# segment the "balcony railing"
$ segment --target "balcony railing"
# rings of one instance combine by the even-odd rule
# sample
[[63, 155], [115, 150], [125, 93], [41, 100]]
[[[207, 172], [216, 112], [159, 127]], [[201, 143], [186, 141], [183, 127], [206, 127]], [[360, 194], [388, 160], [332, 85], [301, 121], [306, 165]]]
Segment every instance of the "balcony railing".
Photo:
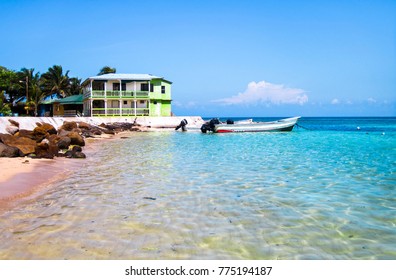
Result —
[[149, 116], [149, 109], [147, 108], [122, 108], [120, 111], [120, 108], [107, 108], [107, 115], [105, 108], [92, 108], [92, 116]]
[[147, 91], [111, 91], [97, 90], [93, 90], [91, 94], [92, 99], [93, 98], [125, 98], [149, 98], [149, 92]]

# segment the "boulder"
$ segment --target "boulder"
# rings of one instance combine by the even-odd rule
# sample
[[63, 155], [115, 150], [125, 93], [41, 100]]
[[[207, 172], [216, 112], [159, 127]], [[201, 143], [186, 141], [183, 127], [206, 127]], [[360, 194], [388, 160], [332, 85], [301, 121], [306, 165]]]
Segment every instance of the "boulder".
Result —
[[68, 149], [71, 143], [71, 138], [67, 136], [61, 136], [60, 138], [59, 136], [59, 140], [56, 143], [59, 149]]
[[19, 127], [18, 127], [14, 125], [8, 125], [7, 127], [6, 125], [6, 130], [9, 134], [13, 135], [17, 133], [19, 131]]
[[55, 143], [51, 143], [49, 140], [45, 139], [41, 142], [42, 143], [37, 144], [35, 151], [36, 157], [39, 158], [44, 158], [53, 159], [55, 155], [56, 156], [57, 156], [59, 151], [58, 147]]
[[16, 121], [11, 119], [8, 119], [8, 120], [11, 124], [11, 125], [15, 126], [19, 128], [19, 124], [20, 126], [19, 122]]
[[35, 139], [35, 137], [33, 133], [33, 131], [24, 129], [20, 129], [15, 135], [15, 136], [20, 137], [27, 137], [25, 138]]
[[0, 143], [0, 157], [18, 157], [19, 155], [19, 150], [18, 148], [9, 146], [2, 143]]
[[34, 138], [38, 143], [40, 142], [46, 137], [47, 133], [47, 132], [43, 126], [38, 126], [34, 128], [33, 133]]
[[86, 155], [84, 153], [80, 152], [75, 152], [72, 157], [75, 158], [86, 158]]
[[36, 142], [36, 141], [26, 137], [18, 137], [13, 135], [5, 134], [0, 134], [0, 138], [3, 143], [9, 146], [18, 148], [20, 151], [22, 156], [30, 154], [35, 152]]
[[76, 122], [71, 121], [73, 122], [64, 121], [63, 125], [59, 128], [67, 131], [72, 131], [74, 129], [78, 127]]
[[71, 139], [71, 143], [70, 144], [72, 145], [85, 146], [85, 142], [83, 137], [79, 134], [76, 132], [70, 132], [67, 136]]
[[43, 123], [41, 124], [41, 128], [42, 128], [48, 133], [52, 135], [53, 134], [57, 134], [57, 131], [54, 126], [48, 123]]
[[91, 129], [92, 126], [89, 124], [85, 122], [80, 122], [79, 121], [78, 126], [80, 129], [84, 129], [88, 130]]

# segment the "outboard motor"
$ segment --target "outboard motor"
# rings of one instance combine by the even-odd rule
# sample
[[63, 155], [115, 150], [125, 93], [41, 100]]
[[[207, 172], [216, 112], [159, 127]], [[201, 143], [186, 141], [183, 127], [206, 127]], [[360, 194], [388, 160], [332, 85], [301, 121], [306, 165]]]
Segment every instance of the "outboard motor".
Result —
[[234, 121], [230, 119], [229, 119], [225, 122], [228, 124], [234, 124]]
[[212, 119], [208, 122], [204, 123], [201, 127], [201, 132], [203, 133], [207, 133], [209, 131], [214, 132], [215, 130], [215, 125], [220, 124], [220, 123], [219, 119], [215, 118], [213, 119]]
[[175, 129], [175, 130], [179, 130], [177, 129], [182, 128], [182, 131], [186, 131], [187, 130], [185, 126], [188, 124], [187, 120], [185, 119], [183, 119], [180, 123]]

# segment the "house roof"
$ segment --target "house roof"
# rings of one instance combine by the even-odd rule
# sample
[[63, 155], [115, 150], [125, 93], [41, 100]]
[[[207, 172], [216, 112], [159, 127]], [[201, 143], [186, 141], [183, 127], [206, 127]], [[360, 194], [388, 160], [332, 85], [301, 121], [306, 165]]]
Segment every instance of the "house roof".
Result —
[[139, 81], [150, 81], [156, 79], [158, 79], [166, 81], [170, 83], [172, 82], [166, 80], [162, 77], [155, 76], [150, 74], [125, 74], [109, 73], [111, 74], [106, 74], [95, 76], [90, 77], [87, 79], [92, 80], [105, 80], [103, 81], [112, 80], [120, 80]]
[[83, 95], [81, 94], [79, 95], [74, 95], [61, 99], [56, 100], [51, 103], [69, 104], [83, 104]]

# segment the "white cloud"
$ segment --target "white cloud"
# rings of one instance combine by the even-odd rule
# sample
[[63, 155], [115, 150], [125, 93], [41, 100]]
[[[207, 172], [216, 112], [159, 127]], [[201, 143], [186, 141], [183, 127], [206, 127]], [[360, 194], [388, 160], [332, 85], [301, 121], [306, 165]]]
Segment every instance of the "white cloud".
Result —
[[289, 88], [282, 85], [274, 84], [264, 81], [257, 82], [259, 83], [253, 82], [249, 83], [246, 90], [242, 93], [226, 98], [211, 101], [214, 102], [224, 103], [225, 105], [246, 104], [253, 104], [258, 102], [278, 104], [298, 104], [302, 105], [308, 101], [308, 96], [306, 95], [304, 90], [296, 88]]
[[371, 97], [366, 100], [370, 103], [376, 103], [377, 101], [377, 100]]
[[332, 100], [331, 103], [331, 104], [336, 105], [340, 103], [339, 99], [336, 98]]

